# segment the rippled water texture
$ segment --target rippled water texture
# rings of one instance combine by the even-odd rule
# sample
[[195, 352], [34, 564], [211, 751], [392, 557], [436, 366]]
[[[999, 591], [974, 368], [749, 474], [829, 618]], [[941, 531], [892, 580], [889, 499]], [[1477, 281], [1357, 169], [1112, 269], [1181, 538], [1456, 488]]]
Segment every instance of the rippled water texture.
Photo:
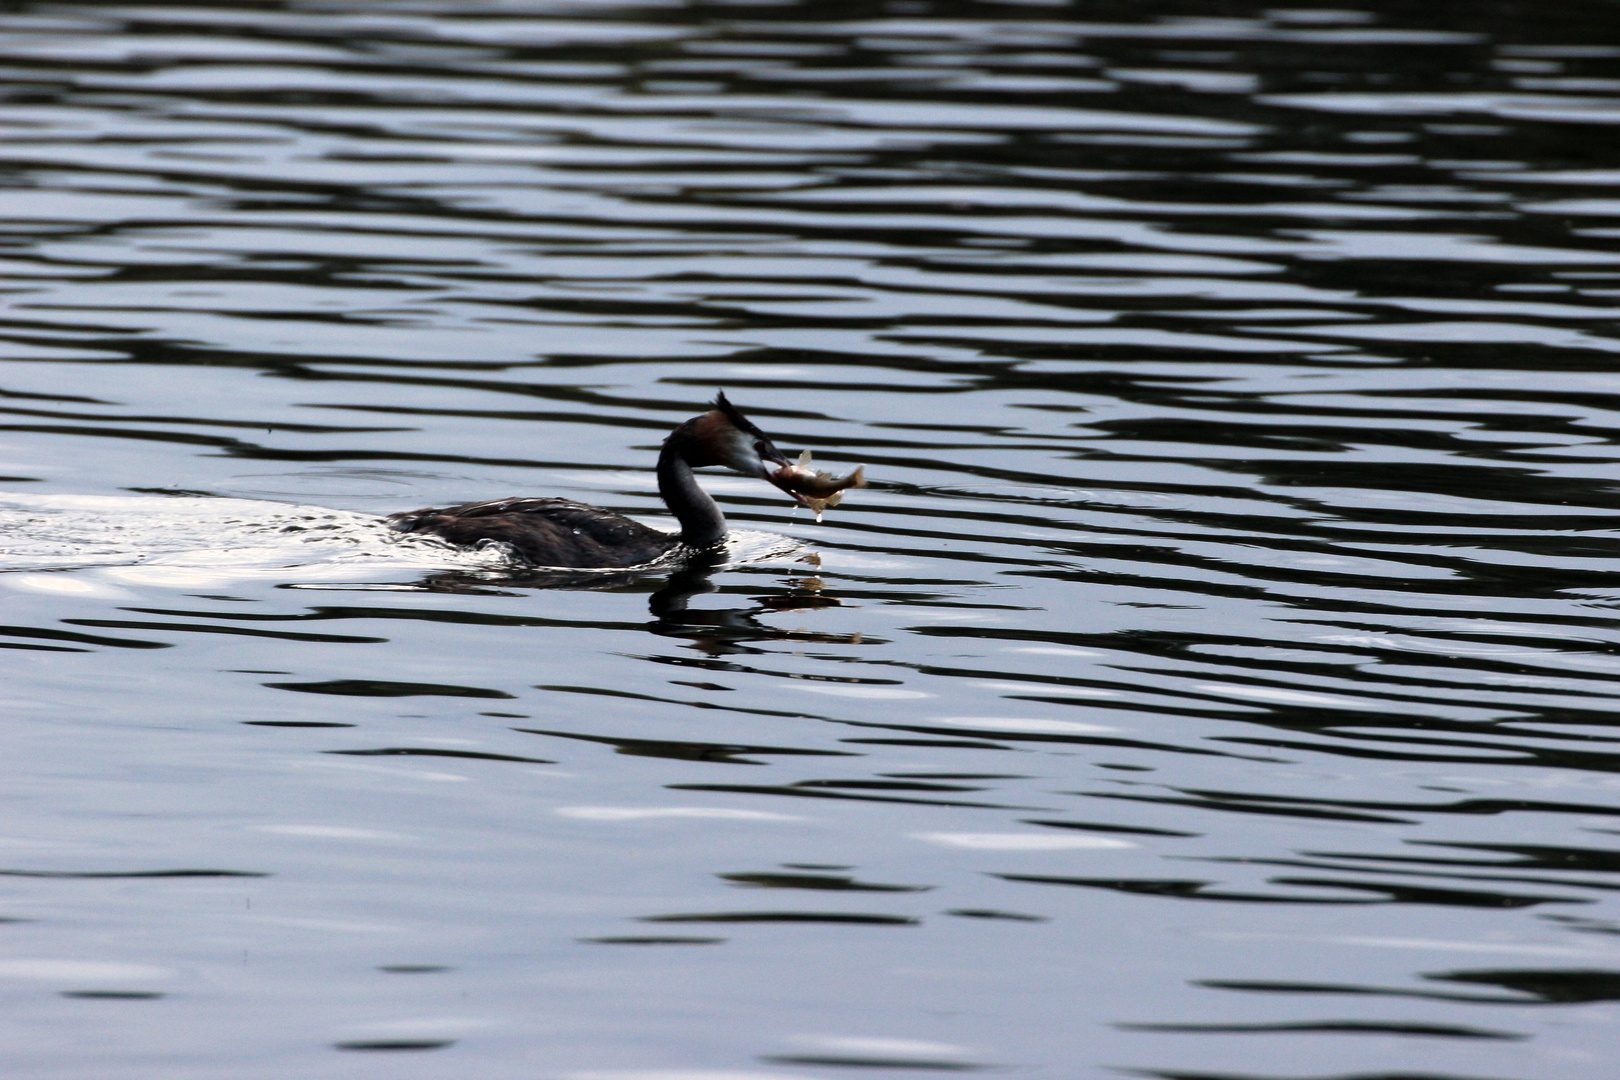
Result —
[[[1620, 8], [1608, 0], [1273, 9], [1193, 3], [549, 3], [544, 0], [243, 1], [226, 4], [7, 3], [0, 15], [0, 644], [9, 663], [0, 696], [0, 1051], [6, 1077], [115, 1080], [818, 1080], [973, 1072], [1050, 1080], [1608, 1080], [1620, 1038]], [[723, 561], [650, 575], [544, 575], [386, 531], [381, 514], [511, 494], [563, 494], [666, 525], [651, 469], [660, 439], [723, 388], [787, 452], [872, 478], [820, 523], [760, 481], [709, 477], [736, 530]]]

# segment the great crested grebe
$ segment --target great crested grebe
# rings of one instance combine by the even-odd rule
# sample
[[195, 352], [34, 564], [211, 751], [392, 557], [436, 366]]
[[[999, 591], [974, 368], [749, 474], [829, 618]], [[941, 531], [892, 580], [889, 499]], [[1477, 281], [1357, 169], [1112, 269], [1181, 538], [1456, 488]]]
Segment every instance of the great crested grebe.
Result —
[[656, 469], [660, 495], [682, 526], [678, 535], [657, 530], [605, 509], [561, 498], [511, 498], [393, 514], [386, 521], [400, 532], [435, 535], [456, 545], [472, 548], [501, 544], [525, 561], [537, 566], [595, 569], [626, 568], [652, 562], [680, 547], [699, 551], [720, 545], [727, 536], [726, 520], [717, 504], [697, 483], [691, 469], [719, 465], [772, 482], [802, 505], [815, 506], [817, 493], [863, 483], [858, 472], [841, 482], [796, 466], [720, 392], [712, 409], [679, 425], [663, 442]]

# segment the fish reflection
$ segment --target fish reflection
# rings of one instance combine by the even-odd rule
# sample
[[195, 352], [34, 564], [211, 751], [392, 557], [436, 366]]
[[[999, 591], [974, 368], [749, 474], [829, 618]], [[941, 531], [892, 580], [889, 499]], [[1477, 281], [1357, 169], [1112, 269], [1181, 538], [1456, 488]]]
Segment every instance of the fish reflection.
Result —
[[713, 657], [758, 651], [750, 643], [783, 640], [851, 644], [861, 644], [862, 633], [827, 633], [800, 629], [784, 630], [760, 621], [759, 616], [767, 612], [780, 612], [841, 606], [841, 601], [824, 593], [825, 584], [818, 576], [785, 579], [786, 590], [753, 597], [749, 607], [695, 609], [689, 606], [693, 597], [719, 591], [711, 578], [719, 566], [710, 562], [698, 565], [690, 565], [671, 575], [667, 583], [649, 599], [649, 609], [658, 621], [652, 631], [662, 636], [689, 638], [691, 646]]

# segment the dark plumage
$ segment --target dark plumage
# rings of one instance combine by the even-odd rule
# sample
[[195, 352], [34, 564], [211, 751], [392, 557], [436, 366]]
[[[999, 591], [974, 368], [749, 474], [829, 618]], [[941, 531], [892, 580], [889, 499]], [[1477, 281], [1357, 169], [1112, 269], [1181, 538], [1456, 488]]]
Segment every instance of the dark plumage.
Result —
[[391, 515], [388, 521], [398, 531], [433, 534], [457, 546], [477, 548], [498, 544], [508, 547], [514, 555], [533, 565], [602, 568], [626, 567], [652, 562], [680, 545], [680, 536], [655, 529], [609, 511], [570, 500], [542, 497], [505, 499]]
[[682, 547], [701, 551], [724, 542], [727, 525], [717, 505], [697, 484], [691, 469], [718, 464], [784, 486], [775, 468], [790, 464], [769, 439], [720, 394], [713, 409], [678, 426], [663, 443], [657, 469], [660, 494], [682, 526], [679, 534], [664, 533], [602, 508], [558, 498], [511, 498], [394, 514], [386, 520], [400, 532], [431, 534], [463, 548], [503, 545], [524, 561], [537, 566], [580, 568], [625, 568], [650, 563]]

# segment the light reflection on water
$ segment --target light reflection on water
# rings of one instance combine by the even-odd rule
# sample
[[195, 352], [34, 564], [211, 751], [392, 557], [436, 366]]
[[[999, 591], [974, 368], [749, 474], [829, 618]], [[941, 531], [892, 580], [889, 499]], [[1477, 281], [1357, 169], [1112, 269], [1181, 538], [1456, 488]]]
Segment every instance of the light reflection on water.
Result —
[[[0, 485], [8, 816], [0, 838], [8, 1074], [45, 1077], [525, 1076], [711, 1080], [1005, 1070], [1032, 1076], [1568, 1078], [1601, 1075], [1620, 986], [1616, 754], [1615, 386], [1620, 49], [1600, 39], [1614, 12], [1583, 0], [1512, 9], [1223, 9], [1171, 4], [622, 5], [384, 1], [213, 6], [12, 5], [1, 17]], [[386, 533], [382, 513], [515, 494], [564, 494], [666, 524], [651, 471], [658, 442], [722, 387], [785, 449], [872, 479], [818, 524], [757, 481], [709, 477], [735, 528], [727, 559], [649, 575], [543, 575]]]

